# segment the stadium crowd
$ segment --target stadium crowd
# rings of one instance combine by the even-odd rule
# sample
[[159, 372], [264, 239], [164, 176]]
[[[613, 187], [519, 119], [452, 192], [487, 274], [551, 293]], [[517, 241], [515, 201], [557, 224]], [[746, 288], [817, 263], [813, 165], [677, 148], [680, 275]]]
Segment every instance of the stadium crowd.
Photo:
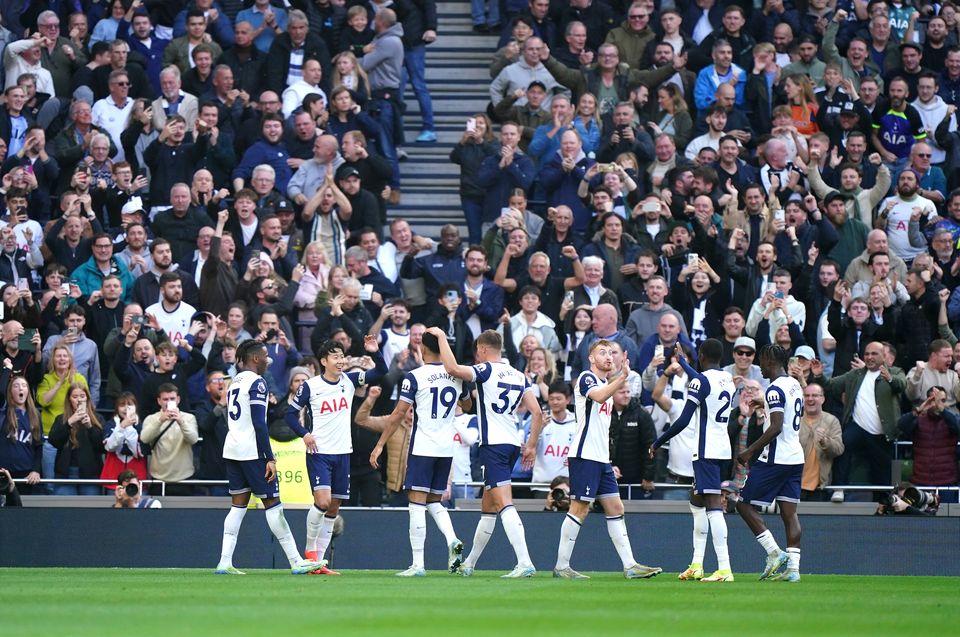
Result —
[[[503, 332], [508, 360], [526, 375], [549, 417], [532, 473], [517, 467], [515, 479], [547, 484], [563, 474], [573, 432], [569, 384], [584, 368], [589, 344], [601, 337], [617, 343], [632, 379], [614, 398], [610, 457], [633, 497], [665, 497], [653, 483], [692, 481], [690, 435], [677, 436], [654, 462], [645, 453], [685, 391], [684, 376], [665, 376], [664, 353], [679, 344], [692, 360], [704, 339], [719, 338], [738, 390], [728, 422], [735, 456], [760, 436], [764, 414], [753, 405], [766, 383], [754, 361], [758, 347], [773, 342], [792, 352], [788, 372], [804, 385], [804, 498], [842, 501], [847, 483], [890, 484], [896, 440], [912, 441], [912, 481], [923, 486], [957, 486], [960, 243], [960, 11], [954, 3], [835, 0], [739, 2], [662, 0], [472, 1], [473, 30], [502, 34], [490, 65], [490, 107], [470, 118], [449, 159], [461, 167], [460, 194], [467, 237], [451, 224], [431, 238], [387, 210], [401, 199], [405, 84], [412, 84], [422, 122], [418, 143], [437, 142], [425, 78], [426, 48], [438, 38], [435, 0], [326, 0], [1, 2], [4, 87], [0, 116], [2, 340], [0, 467], [27, 481], [20, 493], [99, 494], [99, 485], [38, 485], [42, 478], [116, 479], [125, 470], [166, 482], [166, 494], [225, 493], [225, 487], [197, 488], [182, 480], [223, 480], [224, 405], [239, 342], [256, 338], [268, 344], [271, 436], [281, 442], [296, 436], [282, 418], [300, 383], [318, 373], [314, 353], [327, 338], [341, 342], [353, 368], [372, 369], [362, 336], [377, 335], [389, 370], [381, 388], [356, 402], [350, 503], [375, 506], [400, 499], [410, 424], [392, 437], [382, 473], [367, 464], [379, 434], [367, 419], [391, 411], [402, 374], [421, 364], [420, 339], [426, 327], [441, 327], [461, 364], [472, 362], [474, 339], [486, 328]], [[455, 486], [475, 479], [476, 424], [468, 413], [461, 418], [452, 482]], [[742, 486], [746, 472], [731, 463], [724, 478]]]

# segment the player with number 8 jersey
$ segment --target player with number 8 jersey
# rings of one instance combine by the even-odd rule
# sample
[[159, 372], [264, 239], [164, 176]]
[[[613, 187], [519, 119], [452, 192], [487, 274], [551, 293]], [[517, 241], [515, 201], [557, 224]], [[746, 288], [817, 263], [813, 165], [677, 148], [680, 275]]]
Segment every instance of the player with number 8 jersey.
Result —
[[[738, 462], [745, 465], [758, 449], [762, 449], [759, 459], [751, 468], [737, 509], [767, 554], [767, 562], [760, 579], [778, 579], [794, 582], [800, 582], [799, 570], [801, 531], [797, 510], [800, 499], [804, 456], [799, 440], [799, 433], [803, 411], [803, 389], [796, 379], [786, 374], [787, 353], [777, 345], [766, 345], [758, 353], [758, 361], [764, 376], [771, 381], [764, 394], [763, 407], [767, 414], [762, 435], [738, 455]], [[763, 520], [752, 505], [768, 506], [778, 502], [787, 537], [787, 551], [782, 551]]]

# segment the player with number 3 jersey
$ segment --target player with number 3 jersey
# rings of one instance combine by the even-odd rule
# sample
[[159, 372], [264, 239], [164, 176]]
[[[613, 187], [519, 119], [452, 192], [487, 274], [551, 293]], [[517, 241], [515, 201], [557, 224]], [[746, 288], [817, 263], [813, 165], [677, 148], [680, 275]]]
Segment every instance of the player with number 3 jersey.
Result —
[[[699, 356], [702, 372], [695, 371], [678, 351], [674, 353], [675, 362], [671, 363], [670, 371], [673, 375], [681, 369], [688, 375], [687, 398], [682, 412], [675, 422], [653, 444], [649, 453], [651, 460], [655, 457], [656, 450], [687, 427], [693, 425], [695, 433], [693, 457], [694, 483], [689, 505], [694, 518], [694, 554], [689, 567], [678, 578], [682, 580], [700, 580], [706, 582], [730, 582], [735, 580], [731, 570], [727, 542], [727, 529], [721, 495], [721, 462], [730, 459], [732, 455], [728, 431], [728, 423], [733, 395], [736, 391], [731, 375], [719, 368], [724, 346], [717, 339], [707, 339], [700, 347]], [[711, 576], [703, 577], [703, 564], [708, 530], [711, 534], [719, 568]]]
[[[373, 358], [376, 367], [372, 370], [344, 372], [345, 353], [340, 342], [328, 340], [319, 347], [318, 356], [323, 372], [301, 384], [285, 415], [285, 420], [292, 430], [303, 438], [307, 451], [306, 462], [308, 476], [313, 491], [314, 503], [307, 515], [306, 555], [321, 560], [332, 537], [334, 524], [341, 502], [349, 498], [350, 472], [350, 455], [352, 451], [351, 416], [355, 390], [379, 379], [387, 370], [375, 336], [367, 335], [364, 339], [364, 348]], [[324, 567], [318, 574], [336, 574]], [[304, 414], [304, 426], [300, 422], [301, 410]]]
[[[738, 462], [745, 466], [758, 450], [763, 450], [758, 460], [751, 468], [737, 509], [767, 554], [766, 565], [760, 579], [777, 579], [792, 582], [800, 582], [799, 568], [801, 531], [797, 510], [800, 499], [804, 457], [799, 438], [803, 408], [803, 391], [798, 381], [785, 373], [787, 353], [777, 345], [767, 345], [759, 351], [758, 360], [763, 375], [771, 381], [764, 394], [763, 402], [756, 407], [766, 410], [766, 422], [763, 434], [737, 457]], [[753, 505], [769, 506], [778, 503], [787, 536], [787, 551], [782, 552]]]
[[457, 571], [464, 576], [471, 576], [480, 556], [495, 528], [498, 514], [517, 557], [517, 566], [505, 578], [532, 577], [535, 573], [526, 545], [523, 524], [512, 502], [511, 476], [513, 468], [521, 454], [522, 439], [516, 416], [517, 411], [521, 406], [532, 415], [530, 435], [522, 451], [523, 466], [526, 470], [532, 467], [543, 419], [539, 403], [524, 375], [507, 363], [502, 361], [502, 336], [491, 330], [483, 331], [475, 341], [476, 353], [474, 366], [458, 365], [441, 328], [432, 327], [426, 331], [437, 336], [445, 369], [453, 376], [462, 380], [476, 383], [478, 398], [477, 412], [480, 429], [479, 459], [484, 469], [485, 486], [482, 501], [482, 515], [476, 531], [471, 552]]
[[263, 500], [268, 525], [283, 549], [294, 574], [305, 574], [324, 567], [325, 563], [301, 558], [283, 513], [276, 476], [276, 463], [271, 449], [266, 418], [267, 404], [267, 387], [262, 375], [266, 372], [268, 358], [267, 349], [261, 342], [250, 340], [241, 344], [237, 351], [237, 362], [242, 371], [236, 377], [227, 394], [227, 434], [223, 451], [232, 506], [224, 522], [221, 558], [214, 573], [221, 575], [244, 575], [233, 566], [232, 558], [240, 529], [252, 492]]

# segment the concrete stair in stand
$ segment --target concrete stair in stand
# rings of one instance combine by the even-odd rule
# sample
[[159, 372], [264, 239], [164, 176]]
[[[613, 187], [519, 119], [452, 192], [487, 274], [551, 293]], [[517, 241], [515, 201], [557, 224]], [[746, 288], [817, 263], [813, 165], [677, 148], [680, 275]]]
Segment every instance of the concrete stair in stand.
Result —
[[438, 238], [441, 226], [451, 223], [460, 227], [462, 236], [466, 237], [466, 228], [459, 197], [459, 166], [449, 161], [449, 152], [463, 134], [467, 118], [479, 112], [484, 112], [489, 101], [488, 89], [490, 82], [488, 67], [494, 53], [499, 34], [482, 35], [473, 33], [469, 2], [438, 2], [438, 39], [427, 47], [426, 78], [432, 100], [437, 144], [418, 144], [414, 142], [421, 129], [420, 111], [412, 87], [408, 82], [405, 98], [407, 109], [404, 119], [406, 143], [404, 147], [409, 156], [408, 160], [400, 163], [402, 196], [400, 204], [389, 208], [388, 218], [402, 217], [409, 220], [413, 228], [420, 234]]

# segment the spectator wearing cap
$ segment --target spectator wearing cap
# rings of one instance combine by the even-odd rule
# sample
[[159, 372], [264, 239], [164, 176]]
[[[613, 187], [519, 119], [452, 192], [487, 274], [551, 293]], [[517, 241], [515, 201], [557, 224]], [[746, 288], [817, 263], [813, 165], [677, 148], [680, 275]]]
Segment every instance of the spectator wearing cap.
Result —
[[[355, 167], [347, 165], [341, 165], [336, 171], [336, 180], [339, 187], [350, 203], [352, 208], [352, 213], [347, 223], [348, 229], [351, 234], [349, 244], [356, 244], [359, 238], [359, 231], [365, 228], [381, 228], [377, 198], [370, 192], [362, 188], [362, 184], [359, 171]], [[378, 240], [382, 235], [378, 231]]]
[[[521, 136], [519, 147], [526, 152], [536, 130], [539, 126], [549, 123], [551, 119], [551, 115], [541, 107], [546, 96], [546, 88], [543, 82], [535, 80], [529, 84], [525, 91], [518, 88], [494, 105], [494, 115], [499, 122], [515, 122], [520, 126]], [[526, 103], [522, 105], [516, 103], [522, 97], [526, 97]]]
[[763, 375], [759, 366], [754, 363], [756, 356], [756, 343], [754, 339], [748, 336], [739, 336], [734, 343], [733, 352], [733, 363], [724, 367], [723, 371], [728, 372], [735, 380], [739, 379], [737, 383], [738, 394], [742, 389], [744, 379], [758, 382], [763, 390], [770, 383]]
[[822, 86], [825, 69], [825, 62], [820, 60], [818, 55], [819, 49], [819, 38], [812, 34], [806, 33], [797, 38], [797, 49], [799, 57], [796, 61], [789, 64], [782, 69], [782, 78], [794, 74], [803, 74], [809, 76], [815, 85]]
[[290, 179], [285, 191], [288, 197], [298, 206], [302, 206], [315, 195], [326, 179], [327, 172], [331, 167], [335, 172], [345, 161], [338, 151], [339, 146], [335, 137], [331, 135], [321, 135], [315, 139], [313, 150], [313, 158], [303, 162]]
[[385, 277], [381, 272], [369, 267], [367, 251], [359, 246], [353, 246], [345, 251], [344, 263], [348, 272], [361, 283], [361, 298], [371, 316], [380, 316], [381, 308], [392, 299], [400, 298], [401, 291], [398, 285]]

